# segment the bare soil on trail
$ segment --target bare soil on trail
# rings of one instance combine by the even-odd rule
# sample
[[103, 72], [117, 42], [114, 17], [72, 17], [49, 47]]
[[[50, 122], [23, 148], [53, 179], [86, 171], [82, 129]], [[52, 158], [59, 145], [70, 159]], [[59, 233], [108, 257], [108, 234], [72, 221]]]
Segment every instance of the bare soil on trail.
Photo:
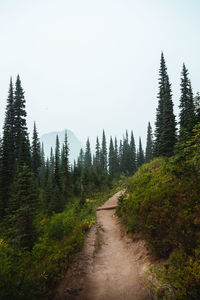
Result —
[[125, 231], [119, 220], [115, 214], [115, 208], [109, 209], [108, 208], [117, 206], [117, 202], [121, 192], [118, 192], [107, 201], [97, 212], [97, 223], [91, 229], [86, 237], [83, 249], [77, 256], [69, 269], [65, 277], [57, 289], [53, 299], [56, 300], [145, 300], [150, 299], [149, 294], [143, 285], [141, 278], [144, 274], [150, 262], [149, 254], [145, 245], [145, 241], [140, 239], [134, 241], [126, 236]]

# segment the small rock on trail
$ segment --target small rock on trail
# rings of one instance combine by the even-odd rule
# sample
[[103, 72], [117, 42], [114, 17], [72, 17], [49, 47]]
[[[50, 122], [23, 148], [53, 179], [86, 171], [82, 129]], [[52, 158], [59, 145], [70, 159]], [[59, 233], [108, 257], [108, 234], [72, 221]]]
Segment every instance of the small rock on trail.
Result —
[[149, 299], [148, 291], [144, 288], [141, 281], [141, 277], [146, 270], [149, 263], [148, 254], [143, 240], [133, 241], [122, 234], [122, 227], [118, 219], [115, 214], [115, 208], [121, 192], [118, 192], [107, 201], [97, 212], [97, 224], [92, 227], [86, 238], [83, 249], [77, 256], [69, 269], [65, 277], [56, 291], [54, 300], [139, 300], [144, 300]]

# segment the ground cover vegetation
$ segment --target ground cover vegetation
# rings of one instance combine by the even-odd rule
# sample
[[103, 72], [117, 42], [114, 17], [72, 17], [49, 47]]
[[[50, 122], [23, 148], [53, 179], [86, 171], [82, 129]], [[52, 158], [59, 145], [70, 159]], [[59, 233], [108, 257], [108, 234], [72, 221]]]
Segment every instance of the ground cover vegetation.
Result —
[[134, 175], [130, 181], [126, 196], [120, 198], [119, 205], [117, 212], [123, 222], [131, 232], [140, 232], [146, 240], [150, 249], [160, 258], [165, 258], [165, 264], [150, 268], [147, 281], [150, 288], [152, 299], [169, 299], [188, 300], [200, 298], [200, 287], [199, 283], [200, 273], [200, 205], [199, 197], [200, 193], [200, 175], [199, 171], [200, 163], [200, 141], [199, 94], [194, 98], [188, 71], [184, 64], [181, 76], [181, 87], [179, 123], [178, 130], [173, 111], [172, 94], [163, 53], [161, 57], [159, 84], [158, 105], [155, 127], [155, 137], [153, 143], [153, 155], [154, 159], [142, 166]]

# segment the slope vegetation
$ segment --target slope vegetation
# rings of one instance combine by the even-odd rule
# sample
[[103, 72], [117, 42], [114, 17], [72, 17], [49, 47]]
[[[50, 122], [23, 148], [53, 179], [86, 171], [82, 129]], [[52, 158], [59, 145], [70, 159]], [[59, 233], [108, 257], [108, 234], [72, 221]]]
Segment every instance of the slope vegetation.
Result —
[[147, 241], [150, 249], [160, 257], [164, 257], [168, 259], [167, 263], [159, 267], [152, 268], [151, 271], [156, 279], [152, 282], [152, 286], [155, 299], [200, 299], [200, 287], [199, 283], [200, 277], [200, 201], [199, 197], [200, 193], [200, 125], [195, 128], [193, 138], [187, 144], [183, 145], [179, 155], [169, 159], [159, 158], [154, 160], [148, 164], [143, 165], [133, 177], [126, 195], [120, 199], [120, 203], [117, 211], [123, 222], [132, 232], [141, 232]]

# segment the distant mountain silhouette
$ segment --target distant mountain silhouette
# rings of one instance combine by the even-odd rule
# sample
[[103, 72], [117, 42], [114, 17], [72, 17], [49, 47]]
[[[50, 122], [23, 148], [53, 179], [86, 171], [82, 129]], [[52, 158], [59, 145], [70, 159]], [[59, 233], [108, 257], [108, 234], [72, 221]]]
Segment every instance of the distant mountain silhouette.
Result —
[[64, 141], [65, 136], [65, 132], [67, 132], [69, 149], [70, 149], [70, 153], [69, 158], [71, 163], [73, 163], [74, 159], [77, 159], [79, 152], [82, 147], [82, 144], [74, 134], [73, 132], [67, 129], [66, 130], [60, 131], [51, 132], [46, 134], [43, 134], [40, 139], [41, 143], [43, 143], [44, 147], [45, 156], [47, 157], [51, 156], [50, 155], [51, 146], [53, 148], [53, 152], [55, 153], [56, 135], [58, 135], [60, 143], [60, 150], [62, 146]]

